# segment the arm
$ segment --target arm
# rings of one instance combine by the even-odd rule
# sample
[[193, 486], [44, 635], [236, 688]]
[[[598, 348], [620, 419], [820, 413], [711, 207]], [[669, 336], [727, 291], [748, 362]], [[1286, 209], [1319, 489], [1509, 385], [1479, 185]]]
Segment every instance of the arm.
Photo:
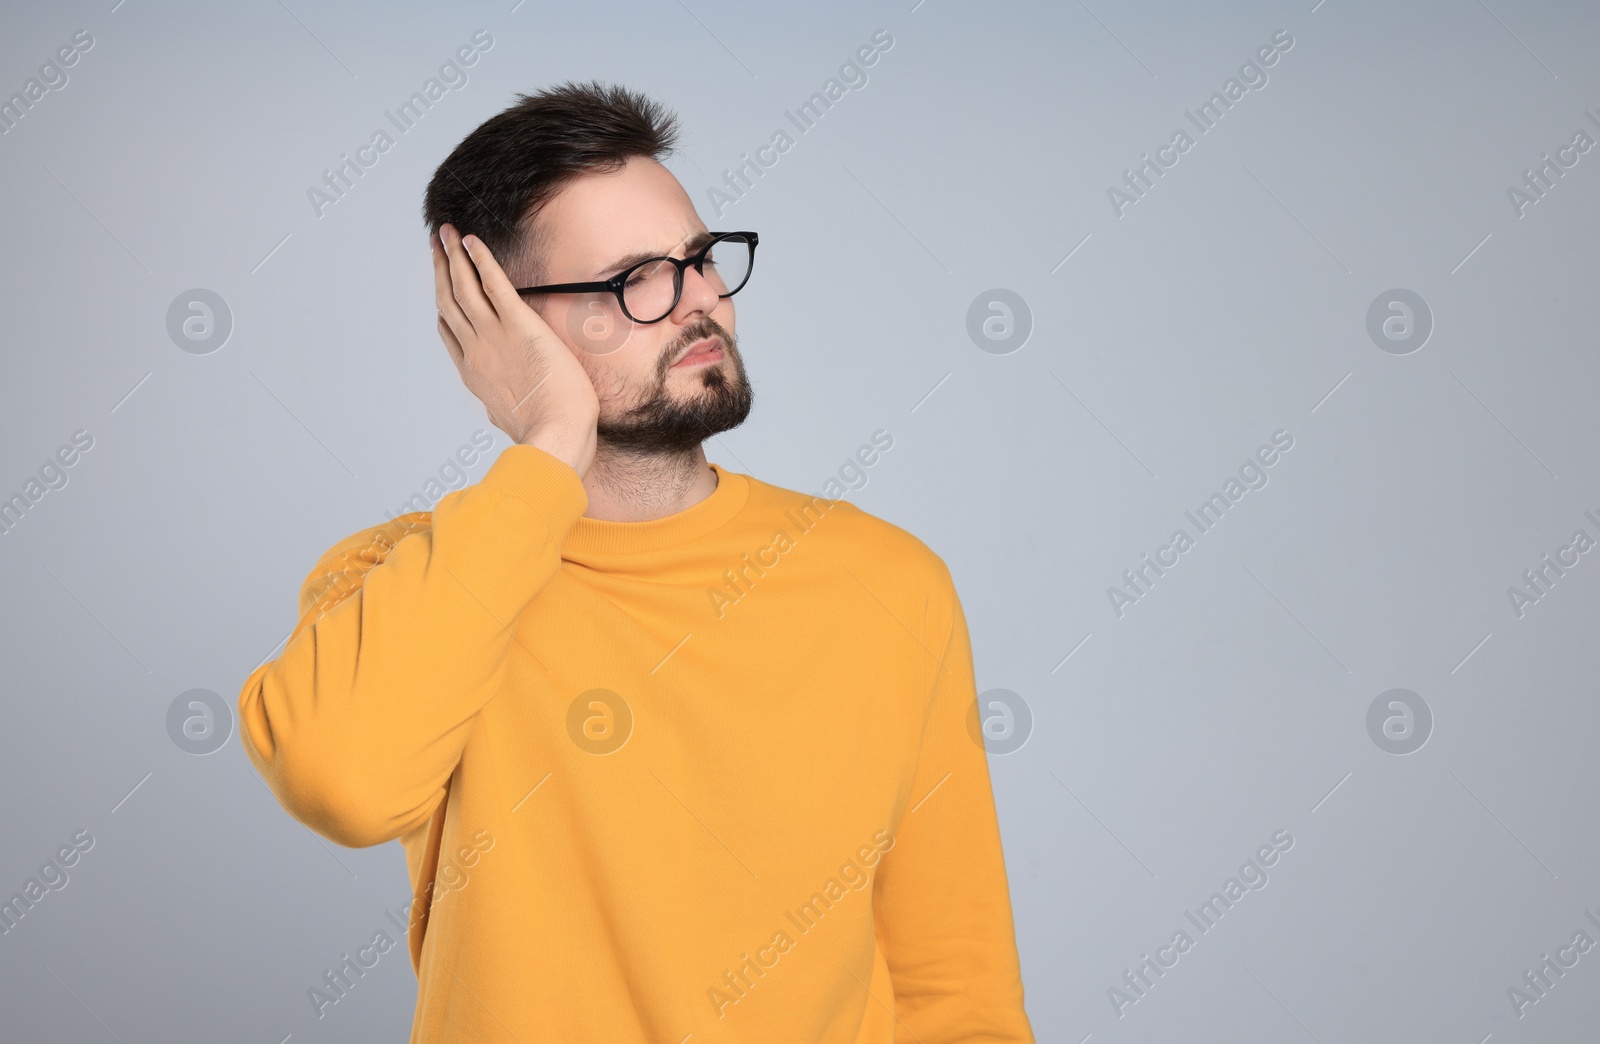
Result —
[[1034, 1038], [1023, 1005], [1023, 991], [1002, 848], [984, 748], [976, 741], [976, 693], [968, 629], [952, 584], [948, 588], [948, 639], [933, 650], [941, 652], [908, 804], [892, 846], [883, 856], [874, 887], [874, 916], [893, 982], [898, 1041], [1033, 1044]]
[[341, 543], [324, 556], [303, 585], [300, 621], [280, 657], [252, 671], [239, 697], [241, 738], [252, 762], [283, 805], [305, 824], [340, 844], [359, 848], [389, 841], [422, 822], [434, 810], [461, 755], [478, 710], [495, 694], [511, 656], [528, 655], [510, 630], [520, 613], [559, 570], [561, 542], [588, 505], [584, 488], [574, 468], [531, 444], [508, 446], [479, 483], [448, 495], [435, 507], [431, 525], [395, 521]]
[[511, 655], [532, 654], [513, 647], [515, 620], [560, 568], [560, 544], [588, 505], [582, 480], [595, 455], [598, 403], [594, 389], [570, 348], [524, 303], [486, 246], [445, 223], [430, 236], [439, 334], [467, 388], [484, 404], [491, 421], [514, 439], [479, 484], [443, 497], [428, 524], [400, 519], [337, 545], [315, 567], [302, 590], [301, 617], [280, 658], [251, 672], [239, 699], [241, 741], [277, 798], [301, 821], [341, 844], [366, 847], [397, 837], [421, 823], [438, 805], [479, 711], [497, 690]]

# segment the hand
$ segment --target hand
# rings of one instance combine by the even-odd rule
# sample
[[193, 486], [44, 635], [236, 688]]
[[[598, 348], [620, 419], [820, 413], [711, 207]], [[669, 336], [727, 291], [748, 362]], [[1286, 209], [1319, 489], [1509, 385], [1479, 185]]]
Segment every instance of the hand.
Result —
[[434, 262], [439, 333], [467, 388], [485, 405], [490, 422], [518, 443], [533, 445], [568, 463], [583, 477], [595, 455], [598, 402], [594, 387], [573, 353], [520, 296], [486, 246], [475, 235], [462, 238], [454, 227], [446, 223], [430, 241]]

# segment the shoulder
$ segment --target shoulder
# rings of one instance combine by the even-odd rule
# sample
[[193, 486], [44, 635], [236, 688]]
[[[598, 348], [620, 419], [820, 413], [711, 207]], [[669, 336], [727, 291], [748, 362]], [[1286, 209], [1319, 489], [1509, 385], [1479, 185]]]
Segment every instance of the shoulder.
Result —
[[358, 589], [367, 571], [384, 561], [395, 545], [407, 536], [431, 531], [431, 512], [415, 512], [398, 516], [386, 522], [363, 529], [340, 540], [321, 555], [301, 585], [300, 609], [302, 617], [326, 611]]
[[863, 569], [880, 576], [895, 578], [898, 584], [922, 589], [931, 596], [954, 590], [950, 572], [944, 560], [921, 539], [901, 526], [869, 512], [847, 500], [789, 489], [746, 476], [750, 484], [750, 507], [779, 520], [788, 532], [794, 533], [797, 545], [814, 541], [837, 560], [854, 570]]

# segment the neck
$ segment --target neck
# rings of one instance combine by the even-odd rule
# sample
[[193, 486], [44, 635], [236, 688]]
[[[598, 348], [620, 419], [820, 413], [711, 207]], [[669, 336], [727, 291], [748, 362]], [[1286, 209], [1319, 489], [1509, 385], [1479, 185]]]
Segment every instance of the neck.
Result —
[[643, 455], [608, 449], [602, 444], [583, 479], [589, 502], [584, 516], [600, 520], [626, 522], [647, 521], [664, 517], [689, 508], [708, 497], [716, 488], [718, 480], [708, 463], [702, 447], [680, 453]]

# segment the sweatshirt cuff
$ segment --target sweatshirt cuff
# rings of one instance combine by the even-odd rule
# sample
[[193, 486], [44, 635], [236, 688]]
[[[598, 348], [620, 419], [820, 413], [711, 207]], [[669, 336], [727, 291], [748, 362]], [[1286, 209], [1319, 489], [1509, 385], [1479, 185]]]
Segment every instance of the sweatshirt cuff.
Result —
[[574, 468], [543, 450], [529, 445], [513, 444], [505, 449], [483, 477], [480, 484], [521, 500], [559, 526], [559, 532], [566, 533], [588, 508], [587, 492]]

